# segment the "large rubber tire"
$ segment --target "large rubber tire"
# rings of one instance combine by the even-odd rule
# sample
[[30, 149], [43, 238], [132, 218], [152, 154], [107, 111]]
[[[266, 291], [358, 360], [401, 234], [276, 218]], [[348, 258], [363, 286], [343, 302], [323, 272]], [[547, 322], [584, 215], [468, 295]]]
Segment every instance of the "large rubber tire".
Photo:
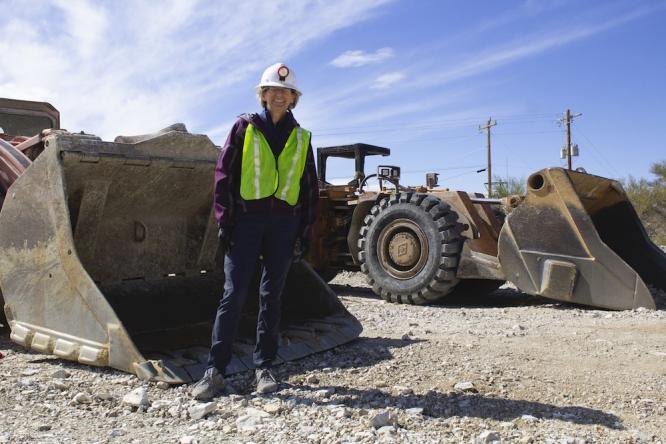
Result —
[[377, 295], [390, 302], [416, 304], [427, 304], [436, 302], [452, 291], [458, 282], [456, 271], [462, 245], [461, 232], [463, 227], [458, 221], [458, 216], [448, 204], [433, 196], [419, 193], [403, 192], [381, 200], [378, 205], [373, 206], [369, 214], [365, 217], [358, 244], [361, 271], [366, 274], [369, 283]]

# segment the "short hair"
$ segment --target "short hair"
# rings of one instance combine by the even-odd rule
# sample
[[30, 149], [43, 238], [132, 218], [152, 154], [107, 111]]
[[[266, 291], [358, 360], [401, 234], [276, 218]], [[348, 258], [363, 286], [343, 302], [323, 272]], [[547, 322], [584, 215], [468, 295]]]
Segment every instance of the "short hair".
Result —
[[[257, 98], [262, 107], [262, 108], [266, 108], [266, 101], [262, 99], [263, 94], [269, 87], [265, 86], [261, 86], [263, 87], [258, 88], [256, 94], [257, 94]], [[292, 93], [294, 98], [293, 102], [290, 106], [289, 108], [290, 110], [295, 108], [299, 100], [299, 94], [293, 89], [289, 89]]]

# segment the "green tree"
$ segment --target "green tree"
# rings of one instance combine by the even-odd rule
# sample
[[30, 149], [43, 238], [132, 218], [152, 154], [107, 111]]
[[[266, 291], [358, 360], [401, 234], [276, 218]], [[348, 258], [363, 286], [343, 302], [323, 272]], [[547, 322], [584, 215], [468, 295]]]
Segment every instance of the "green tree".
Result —
[[501, 198], [516, 194], [520, 195], [525, 194], [525, 180], [522, 178], [516, 178], [512, 177], [506, 178], [502, 178], [496, 175], [493, 179], [493, 192], [492, 197]]
[[666, 161], [655, 162], [651, 167], [650, 172], [656, 176], [656, 179], [651, 181], [644, 178], [636, 179], [630, 176], [627, 180], [622, 182], [628, 197], [635, 209], [649, 236], [659, 245], [666, 245]]
[[656, 182], [658, 186], [666, 187], [666, 161], [663, 161], [655, 163], [651, 166], [650, 172], [656, 176], [657, 176]]
[[646, 214], [650, 212], [651, 204], [654, 192], [651, 182], [644, 178], [637, 179], [631, 176], [627, 180], [623, 181], [623, 186], [628, 197], [637, 213], [640, 218], [643, 218]]

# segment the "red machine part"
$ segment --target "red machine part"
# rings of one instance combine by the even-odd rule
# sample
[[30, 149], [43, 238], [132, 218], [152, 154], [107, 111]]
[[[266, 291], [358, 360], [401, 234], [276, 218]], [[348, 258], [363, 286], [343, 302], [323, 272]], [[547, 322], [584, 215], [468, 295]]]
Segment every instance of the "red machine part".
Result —
[[14, 137], [11, 141], [6, 141], [3, 137], [0, 141], [0, 192], [4, 195], [8, 189], [21, 174], [31, 165], [32, 161], [17, 147], [28, 138], [21, 138], [21, 141], [16, 141]]
[[16, 136], [0, 133], [0, 199], [4, 200], [4, 196], [8, 189], [14, 182], [32, 163], [41, 153], [44, 149], [43, 134], [39, 134], [31, 137], [23, 136]]

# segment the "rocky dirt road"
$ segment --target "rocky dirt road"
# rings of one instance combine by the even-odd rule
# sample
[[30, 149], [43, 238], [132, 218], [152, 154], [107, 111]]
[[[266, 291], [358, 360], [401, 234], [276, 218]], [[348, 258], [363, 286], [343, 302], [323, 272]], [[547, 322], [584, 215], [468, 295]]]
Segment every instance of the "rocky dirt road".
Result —
[[200, 443], [217, 442], [291, 443], [444, 442], [481, 443], [502, 442], [569, 443], [666, 442], [666, 297], [659, 292], [659, 310], [613, 312], [583, 308], [536, 299], [508, 289], [487, 298], [472, 297], [432, 307], [405, 306], [383, 303], [366, 287], [360, 275], [344, 274], [333, 281], [334, 287], [349, 310], [362, 321], [365, 329], [360, 339], [337, 349], [278, 367], [277, 373], [284, 382], [282, 390], [270, 396], [253, 395], [250, 374], [241, 374], [229, 379], [229, 393], [209, 404], [190, 401], [186, 387], [168, 387], [143, 382], [129, 375], [107, 369], [92, 368], [28, 352], [10, 342], [5, 332], [0, 338], [0, 352], [6, 356], [0, 360], [0, 442]]

